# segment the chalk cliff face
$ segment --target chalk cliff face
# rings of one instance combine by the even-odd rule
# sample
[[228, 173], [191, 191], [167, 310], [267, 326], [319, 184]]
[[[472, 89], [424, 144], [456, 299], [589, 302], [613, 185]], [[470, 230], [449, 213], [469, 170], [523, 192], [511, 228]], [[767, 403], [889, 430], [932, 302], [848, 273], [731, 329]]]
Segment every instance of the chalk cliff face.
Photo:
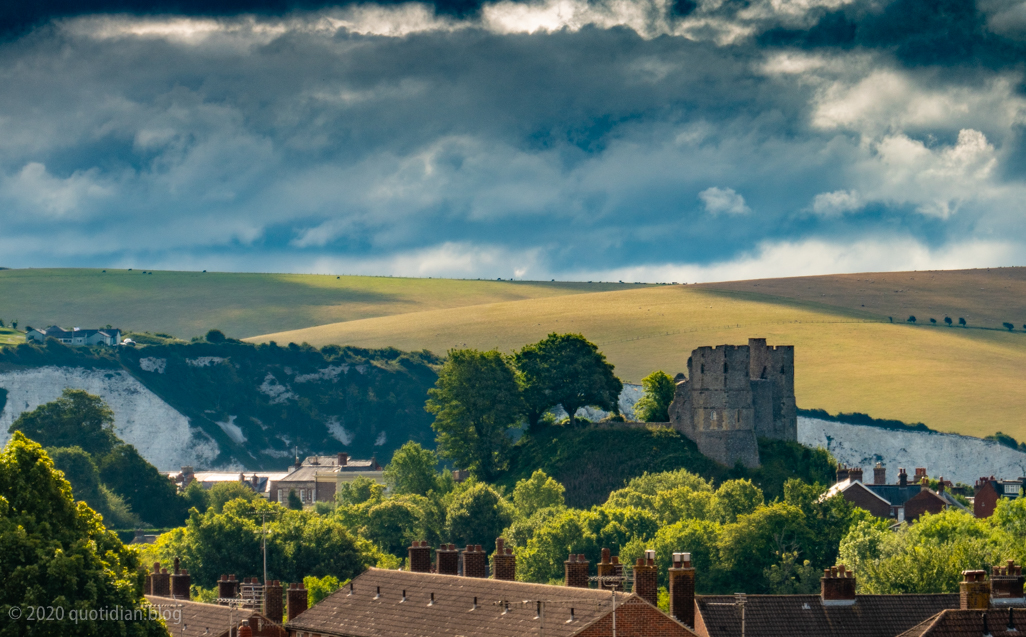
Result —
[[877, 462], [882, 462], [887, 470], [888, 483], [896, 482], [899, 467], [904, 467], [911, 476], [915, 467], [925, 467], [930, 477], [937, 478], [942, 476], [948, 480], [972, 485], [979, 477], [991, 475], [1008, 478], [1026, 475], [1026, 454], [994, 442], [961, 435], [926, 432], [888, 430], [866, 426], [845, 424], [804, 417], [798, 417], [798, 440], [802, 445], [826, 448], [839, 462], [852, 467], [861, 467], [867, 480], [872, 480], [872, 469]]
[[57, 399], [65, 388], [81, 389], [104, 399], [114, 412], [116, 433], [124, 441], [134, 446], [144, 458], [162, 470], [172, 470], [184, 465], [209, 467], [219, 453], [218, 444], [200, 429], [190, 427], [190, 421], [124, 370], [92, 369], [48, 366], [0, 373], [0, 387], [7, 389], [7, 402], [0, 414], [0, 441], [5, 442], [9, 439], [8, 429], [21, 413]]

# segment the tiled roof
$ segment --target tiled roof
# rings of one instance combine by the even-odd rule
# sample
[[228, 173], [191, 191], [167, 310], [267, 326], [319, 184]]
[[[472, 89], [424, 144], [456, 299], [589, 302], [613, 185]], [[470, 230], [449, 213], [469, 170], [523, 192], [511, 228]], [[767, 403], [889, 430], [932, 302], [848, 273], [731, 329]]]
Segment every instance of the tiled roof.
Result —
[[[796, 635], [807, 637], [892, 637], [913, 627], [943, 610], [959, 607], [959, 596], [955, 594], [932, 595], [859, 595], [855, 604], [848, 606], [824, 606], [819, 595], [746, 595], [745, 620], [747, 637], [790, 637]], [[710, 637], [741, 637], [741, 617], [739, 609], [734, 606], [735, 596], [698, 596], [696, 600], [701, 618]]]
[[[1010, 613], [1010, 609], [992, 609], [985, 612], [977, 610], [946, 610], [903, 633], [898, 637], [981, 637], [988, 634], [994, 637], [1021, 637], [1026, 631], [1026, 609], [1016, 608]], [[984, 624], [984, 616], [986, 616], [986, 631]], [[1010, 625], [1015, 630], [1009, 630]]]
[[921, 492], [923, 486], [916, 484], [910, 484], [906, 486], [894, 485], [885, 485], [865, 484], [867, 488], [890, 503], [894, 506], [903, 506], [907, 501]]
[[[352, 595], [348, 586], [340, 589], [287, 624], [290, 629], [351, 637], [508, 637], [512, 635], [543, 635], [547, 637], [570, 637], [612, 609], [612, 593], [599, 590], [468, 577], [376, 569], [372, 568], [353, 580]], [[543, 621], [537, 615], [537, 601], [545, 601], [544, 632], [539, 633]], [[618, 605], [635, 596], [617, 593]], [[429, 606], [433, 592], [434, 604]], [[405, 589], [406, 601], [402, 601]]]
[[166, 621], [172, 635], [186, 637], [219, 637], [228, 635], [229, 626], [238, 627], [244, 619], [249, 619], [258, 613], [251, 609], [231, 609], [225, 606], [154, 596], [146, 596], [147, 601], [164, 611], [173, 613], [180, 609], [180, 622], [173, 619]]

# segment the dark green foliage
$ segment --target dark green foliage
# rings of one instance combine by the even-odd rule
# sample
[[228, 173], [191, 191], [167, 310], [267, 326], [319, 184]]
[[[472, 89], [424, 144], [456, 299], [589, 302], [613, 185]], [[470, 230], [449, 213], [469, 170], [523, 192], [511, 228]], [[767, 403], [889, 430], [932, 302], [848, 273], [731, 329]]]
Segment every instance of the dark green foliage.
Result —
[[439, 454], [486, 480], [492, 480], [505, 465], [510, 441], [507, 431], [520, 422], [523, 406], [515, 376], [504, 357], [497, 351], [482, 352], [468, 349], [451, 351], [439, 374], [435, 387], [430, 390], [425, 409], [436, 416], [432, 427], [437, 433]]
[[953, 321], [952, 320], [950, 317], [946, 316], [944, 319], [945, 324], [949, 326], [951, 326]]
[[[226, 503], [239, 498], [249, 501], [255, 500], [258, 496], [250, 487], [240, 482], [219, 482], [211, 487], [210, 491], [207, 494], [208, 507], [212, 507], [216, 513], [221, 513]], [[205, 512], [205, 508], [200, 510]]]
[[669, 422], [668, 409], [675, 396], [676, 386], [671, 377], [661, 370], [658, 370], [642, 379], [642, 385], [646, 394], [638, 401], [634, 408], [636, 418], [641, 421], [648, 422]]
[[299, 511], [303, 511], [303, 504], [299, 496], [294, 489], [290, 489], [287, 499], [287, 505], [290, 510]]
[[1014, 330], [1014, 326], [1012, 323], [1008, 322], [1004, 322], [1002, 325], [1010, 332]]
[[495, 540], [512, 520], [512, 513], [508, 504], [492, 486], [482, 483], [474, 483], [453, 494], [448, 503], [445, 526], [446, 534], [450, 541], [460, 545], [473, 544], [481, 544], [489, 553], [494, 550]]
[[99, 473], [91, 456], [80, 447], [72, 447], [50, 448], [46, 450], [57, 470], [63, 472], [64, 478], [71, 484], [74, 499], [84, 501], [95, 511], [105, 514], [106, 500], [101, 491], [101, 483]]
[[847, 413], [839, 413], [835, 416], [821, 409], [800, 409], [796, 412], [801, 416], [834, 422], [875, 427], [885, 429], [923, 431], [934, 431], [923, 423], [910, 424], [899, 420], [887, 419], [877, 419], [861, 412]]
[[535, 419], [529, 423], [535, 425], [539, 416], [546, 410], [560, 404], [570, 417], [570, 425], [574, 426], [576, 410], [585, 406], [595, 406], [618, 414], [618, 399], [623, 385], [613, 372], [614, 368], [596, 346], [579, 334], [553, 334], [538, 343], [526, 346], [514, 356], [513, 361], [518, 373], [529, 416]]
[[8, 391], [0, 386], [0, 413], [2, 413], [6, 405], [7, 401]]
[[425, 496], [429, 491], [438, 489], [438, 459], [435, 451], [424, 449], [420, 444], [413, 442], [407, 442], [393, 454], [391, 462], [384, 468], [384, 477], [393, 494], [411, 494]]
[[105, 530], [99, 518], [85, 503], [74, 503], [70, 484], [57, 473], [42, 447], [17, 432], [0, 455], [0, 572], [3, 576], [0, 580], [0, 636], [30, 635], [42, 637], [61, 637], [71, 634], [92, 637], [155, 636], [167, 634], [159, 623], [147, 621], [83, 621], [76, 625], [70, 622], [11, 622], [9, 616], [10, 607], [61, 606], [67, 618], [72, 610], [78, 612], [119, 606], [128, 609], [141, 608], [143, 579], [137, 555], [126, 548], [114, 533]]
[[959, 325], [965, 327], [967, 324], [966, 319], [961, 317], [958, 320]]
[[907, 319], [907, 322], [912, 323], [916, 323], [917, 320], [915, 316], [913, 315]]
[[226, 339], [226, 337], [222, 331], [216, 329], [212, 329], [206, 333], [205, 340], [211, 343], [223, 343]]
[[114, 432], [114, 413], [101, 399], [81, 390], [65, 389], [59, 399], [40, 406], [30, 412], [23, 413], [9, 428], [9, 432], [20, 431], [28, 437], [46, 447], [65, 447], [76, 446], [93, 455], [98, 456], [110, 453], [119, 441]]
[[763, 439], [759, 439], [759, 451], [763, 467], [750, 470], [740, 467], [728, 468], [713, 461], [700, 452], [694, 442], [672, 429], [635, 427], [570, 429], [566, 427], [551, 427], [539, 432], [525, 434], [512, 451], [509, 470], [497, 479], [497, 483], [511, 489], [519, 480], [529, 478], [536, 469], [541, 469], [564, 486], [567, 506], [584, 508], [603, 503], [612, 491], [622, 488], [630, 479], [644, 474], [685, 469], [718, 483], [731, 479], [749, 479], [763, 491], [767, 500], [783, 496], [784, 483], [791, 478], [799, 478], [809, 482], [832, 483], [836, 467], [827, 452], [807, 448], [797, 443]]
[[182, 495], [188, 508], [195, 508], [201, 512], [205, 512], [210, 505], [210, 496], [208, 491], [204, 489], [198, 481], [192, 481], [185, 490]]
[[1026, 452], [1026, 442], [1022, 443], [1018, 442], [1014, 437], [999, 431], [994, 434], [985, 437], [984, 439], [995, 441], [1004, 446], [1021, 451]]
[[135, 447], [125, 444], [119, 444], [108, 454], [96, 459], [101, 481], [114, 492], [123, 498], [135, 514], [150, 525], [161, 527], [170, 527], [179, 525], [187, 517], [187, 508], [185, 500], [178, 495], [175, 485], [163, 474], [139, 455]]

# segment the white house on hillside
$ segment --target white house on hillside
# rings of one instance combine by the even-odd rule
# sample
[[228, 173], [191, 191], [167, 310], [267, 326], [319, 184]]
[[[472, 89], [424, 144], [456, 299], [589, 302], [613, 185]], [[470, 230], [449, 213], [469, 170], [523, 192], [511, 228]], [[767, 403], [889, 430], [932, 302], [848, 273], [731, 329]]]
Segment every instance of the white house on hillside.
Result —
[[26, 340], [32, 340], [43, 343], [47, 338], [54, 338], [65, 344], [75, 346], [93, 346], [97, 345], [116, 346], [121, 342], [121, 330], [116, 328], [92, 329], [73, 328], [72, 330], [65, 330], [57, 326], [50, 326], [44, 330], [30, 329], [26, 334]]

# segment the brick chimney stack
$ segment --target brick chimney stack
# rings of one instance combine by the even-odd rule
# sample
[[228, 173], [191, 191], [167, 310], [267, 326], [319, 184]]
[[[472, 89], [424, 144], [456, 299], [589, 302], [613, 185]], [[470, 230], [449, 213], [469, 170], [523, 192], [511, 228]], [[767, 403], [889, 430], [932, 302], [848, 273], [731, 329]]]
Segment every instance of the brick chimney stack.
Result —
[[427, 573], [431, 572], [431, 565], [430, 552], [431, 550], [426, 541], [414, 541], [408, 549], [408, 556], [409, 570], [412, 572], [418, 572]]
[[922, 484], [923, 480], [927, 478], [927, 472], [926, 468], [922, 467], [917, 467], [915, 470], [914, 479], [914, 483]]
[[668, 571], [669, 579], [669, 593], [670, 615], [682, 623], [693, 628], [695, 621], [695, 570], [691, 564], [691, 554], [686, 551], [672, 554], [672, 565]]
[[852, 482], [863, 482], [863, 469], [860, 467], [849, 468], [848, 477]]
[[637, 559], [634, 569], [634, 583], [633, 592], [654, 606], [658, 606], [658, 597], [657, 568], [655, 564], [655, 550], [645, 550], [645, 557]]
[[459, 553], [454, 544], [442, 544], [436, 551], [436, 573], [448, 575], [459, 575]]
[[283, 619], [283, 589], [279, 580], [270, 580], [264, 587], [264, 614], [267, 618], [276, 623], [281, 624]]
[[171, 575], [170, 580], [172, 597], [176, 599], [182, 599], [187, 600], [191, 599], [191, 578], [187, 570], [181, 569]]
[[618, 582], [614, 579], [616, 575], [616, 567], [612, 561], [611, 552], [608, 548], [601, 548], [601, 559], [597, 566], [597, 575], [601, 578], [610, 578], [608, 579], [598, 579], [599, 588], [607, 590], [615, 588]]
[[583, 554], [570, 554], [567, 561], [564, 562], [565, 570], [565, 585], [568, 587], [589, 588], [589, 563]]
[[249, 624], [249, 620], [243, 620], [236, 632], [237, 637], [253, 637], [252, 629]]
[[498, 580], [515, 581], [515, 558], [511, 549], [505, 546], [505, 542], [504, 538], [496, 538], [496, 550], [493, 556], [493, 578]]
[[[238, 597], [239, 589], [239, 583], [234, 573], [228, 576], [222, 575], [218, 582], [218, 598], [227, 600]], [[228, 605], [227, 601], [218, 603], [224, 605]]]
[[836, 482], [840, 483], [849, 478], [849, 471], [847, 467], [841, 464], [836, 471]]
[[899, 467], [898, 478], [898, 485], [903, 487], [908, 485], [908, 477], [906, 472], [904, 468]]
[[881, 464], [883, 463], [877, 462], [874, 468], [874, 485], [887, 485], [886, 476], [886, 468]]
[[154, 562], [153, 571], [151, 575], [151, 587], [152, 595], [162, 597], [170, 597], [171, 592], [170, 585], [170, 576], [166, 569], [162, 569], [159, 562]]
[[307, 600], [308, 602], [307, 591], [301, 581], [297, 583], [291, 583], [287, 591], [288, 620], [291, 621], [307, 610]]
[[848, 606], [856, 603], [856, 581], [854, 572], [848, 571], [843, 564], [824, 570], [824, 575], [821, 579], [821, 603], [826, 606]]
[[996, 606], [1020, 606], [1026, 603], [1024, 596], [1024, 579], [1021, 566], [1015, 565], [1014, 560], [1008, 560], [1007, 566], [992, 566], [991, 583], [991, 605]]
[[968, 570], [963, 572], [963, 580], [960, 584], [960, 610], [987, 610], [990, 606], [990, 582], [987, 580], [985, 570]]
[[487, 555], [483, 550], [482, 545], [468, 545], [463, 555], [463, 572], [464, 576], [469, 577], [486, 578], [488, 574], [487, 571]]

